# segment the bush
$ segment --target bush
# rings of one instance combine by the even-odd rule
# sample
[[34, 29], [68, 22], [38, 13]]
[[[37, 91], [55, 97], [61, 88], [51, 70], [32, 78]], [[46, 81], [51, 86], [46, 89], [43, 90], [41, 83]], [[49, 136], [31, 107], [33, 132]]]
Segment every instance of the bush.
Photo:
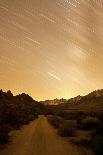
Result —
[[20, 95], [14, 96], [13, 95], [11, 92], [12, 91], [4, 92], [1, 89], [0, 91], [0, 143], [4, 143], [8, 141], [9, 136], [9, 132], [14, 129], [20, 129], [21, 126], [28, 123], [34, 119], [37, 118], [38, 112], [37, 114], [37, 109], [39, 109], [38, 104], [35, 100], [34, 100], [28, 95], [24, 93]]
[[99, 125], [99, 127], [98, 125], [94, 131], [93, 131], [91, 139], [91, 146], [96, 155], [102, 155], [103, 153], [103, 121], [101, 121]]
[[65, 111], [61, 111], [57, 114], [62, 117], [66, 120], [71, 120], [74, 119], [72, 120], [76, 119], [77, 115], [76, 113], [72, 112]]
[[3, 143], [1, 144], [6, 143], [7, 143], [9, 138], [9, 136], [10, 126], [6, 124], [7, 125], [3, 124], [1, 125], [0, 126], [0, 143]]
[[62, 118], [55, 115], [50, 115], [49, 117], [48, 115], [48, 120], [53, 126], [57, 128], [63, 123], [63, 119]]
[[91, 139], [86, 138], [88, 139], [77, 138], [77, 137], [73, 139], [70, 141], [74, 144], [78, 145], [79, 146], [88, 147], [88, 149], [91, 145]]
[[58, 131], [59, 135], [63, 136], [64, 137], [70, 136], [74, 136], [77, 130], [77, 121], [73, 120], [66, 120], [68, 121], [64, 121], [64, 123], [60, 126]]
[[84, 130], [90, 130], [95, 129], [98, 125], [99, 127], [100, 122], [98, 118], [94, 117], [87, 117], [81, 121], [81, 128]]
[[93, 137], [91, 141], [92, 148], [95, 154], [98, 155], [103, 155], [103, 137], [100, 135], [97, 135], [93, 136]]

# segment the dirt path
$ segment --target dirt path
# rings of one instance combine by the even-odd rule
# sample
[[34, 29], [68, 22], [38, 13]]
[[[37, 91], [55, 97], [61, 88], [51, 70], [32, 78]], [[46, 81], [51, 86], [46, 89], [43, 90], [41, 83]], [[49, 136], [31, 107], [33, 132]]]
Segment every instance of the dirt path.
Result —
[[13, 134], [13, 140], [4, 150], [0, 151], [0, 155], [81, 155], [80, 151], [77, 147], [73, 146], [62, 138], [60, 137], [56, 134], [56, 130], [48, 123], [47, 119], [43, 116], [39, 116], [39, 118], [31, 123], [31, 124], [24, 126], [23, 130], [17, 131]]

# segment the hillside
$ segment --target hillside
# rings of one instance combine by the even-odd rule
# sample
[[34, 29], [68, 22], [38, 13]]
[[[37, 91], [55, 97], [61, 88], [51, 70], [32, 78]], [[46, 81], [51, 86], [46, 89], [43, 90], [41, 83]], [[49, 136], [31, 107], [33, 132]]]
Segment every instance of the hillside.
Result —
[[45, 105], [54, 105], [65, 104], [63, 103], [67, 102], [67, 100], [62, 98], [63, 99], [57, 99], [57, 98], [53, 100], [47, 100], [39, 102]]
[[65, 109], [69, 109], [84, 110], [90, 110], [99, 111], [97, 110], [102, 111], [103, 109], [103, 89], [99, 90], [97, 90], [90, 93], [85, 96], [78, 96], [74, 98], [69, 99], [67, 102], [60, 105], [57, 107], [61, 107]]
[[12, 130], [20, 128], [22, 125], [27, 124], [31, 121], [35, 119], [38, 115], [40, 112], [42, 108], [42, 105], [36, 101], [31, 97], [27, 94], [23, 93], [16, 96], [13, 96], [13, 95], [10, 90], [6, 92], [3, 92], [1, 89], [0, 91], [0, 143], [6, 143], [4, 142], [8, 141], [9, 136], [9, 132]]

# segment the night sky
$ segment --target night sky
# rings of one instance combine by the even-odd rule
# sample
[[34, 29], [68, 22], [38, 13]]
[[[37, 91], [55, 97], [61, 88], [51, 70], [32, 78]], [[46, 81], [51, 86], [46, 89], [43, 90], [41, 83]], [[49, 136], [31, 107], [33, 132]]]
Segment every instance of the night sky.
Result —
[[4, 91], [11, 90], [15, 94], [21, 93], [23, 92], [27, 93], [37, 100], [41, 100], [59, 98], [70, 98], [79, 95], [83, 95], [87, 94], [91, 91], [103, 88], [103, 0], [0, 0], [0, 86]]

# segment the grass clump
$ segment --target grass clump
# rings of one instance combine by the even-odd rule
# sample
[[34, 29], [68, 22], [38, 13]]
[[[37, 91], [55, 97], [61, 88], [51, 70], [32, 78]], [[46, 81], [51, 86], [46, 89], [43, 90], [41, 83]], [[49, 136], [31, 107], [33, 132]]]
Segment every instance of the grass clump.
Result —
[[77, 128], [77, 121], [73, 120], [66, 120], [68, 121], [64, 121], [64, 123], [60, 126], [58, 131], [59, 135], [64, 136], [62, 137], [74, 136], [76, 134]]
[[48, 120], [55, 128], [59, 128], [59, 126], [63, 123], [63, 119], [60, 117], [56, 115], [50, 115], [49, 117], [48, 115]]
[[81, 121], [81, 128], [84, 130], [92, 130], [96, 128], [100, 123], [99, 119], [95, 117], [87, 117]]

